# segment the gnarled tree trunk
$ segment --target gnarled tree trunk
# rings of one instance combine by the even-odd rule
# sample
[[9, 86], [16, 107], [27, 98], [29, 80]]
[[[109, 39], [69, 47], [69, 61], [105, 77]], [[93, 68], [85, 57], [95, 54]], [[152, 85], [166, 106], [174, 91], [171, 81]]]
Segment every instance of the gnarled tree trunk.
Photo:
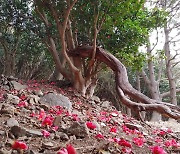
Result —
[[[160, 96], [159, 86], [159, 82], [160, 80], [161, 74], [160, 75], [160, 77], [159, 75], [157, 80], [155, 76], [154, 64], [152, 58], [152, 50], [150, 44], [150, 40], [148, 37], [148, 42], [149, 42], [147, 46], [147, 53], [148, 59], [148, 63], [149, 77], [143, 70], [142, 73], [141, 72], [143, 79], [144, 77], [144, 80], [148, 87], [148, 89], [150, 92], [151, 98], [157, 100], [157, 101], [161, 101], [162, 100]], [[159, 112], [154, 111], [152, 114], [151, 121], [160, 121], [161, 119], [161, 114], [157, 113]], [[160, 73], [161, 73], [161, 69], [160, 68], [158, 73]]]
[[[114, 71], [115, 75], [116, 87], [117, 92], [120, 100], [123, 104], [132, 109], [136, 109], [138, 112], [143, 111], [151, 110], [152, 111], [157, 111], [157, 112], [172, 118], [176, 119], [180, 119], [180, 108], [177, 106], [167, 103], [151, 99], [143, 94], [132, 87], [128, 80], [127, 72], [125, 66], [115, 57], [111, 54], [99, 47], [96, 48], [96, 53], [95, 58], [99, 61], [103, 62]], [[93, 47], [89, 46], [83, 46], [77, 48], [71, 52], [70, 53], [71, 56], [79, 56], [84, 58], [91, 57], [93, 51]], [[128, 98], [133, 98], [131, 99], [138, 101], [136, 102], [132, 101]], [[125, 96], [128, 95], [128, 97]]]

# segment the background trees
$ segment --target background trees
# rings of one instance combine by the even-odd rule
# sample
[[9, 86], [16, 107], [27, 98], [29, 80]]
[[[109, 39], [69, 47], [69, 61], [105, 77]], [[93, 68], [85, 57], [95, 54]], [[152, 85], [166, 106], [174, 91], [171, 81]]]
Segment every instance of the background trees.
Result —
[[[177, 20], [177, 16], [179, 12], [178, 9], [180, 6], [179, 2], [175, 1], [168, 1], [164, 0], [162, 1], [153, 1], [147, 2], [148, 7], [150, 5], [154, 7], [155, 8], [159, 7], [158, 8], [167, 12], [167, 15], [164, 24], [160, 26], [157, 24], [156, 30], [157, 32], [153, 38], [155, 41], [151, 39], [148, 39], [147, 50], [146, 48], [147, 56], [147, 64], [148, 70], [149, 72], [142, 71], [142, 73], [141, 74], [145, 82], [150, 93], [150, 97], [157, 100], [161, 100], [166, 97], [169, 96], [170, 98], [170, 102], [177, 105], [177, 101], [176, 92], [179, 92], [179, 90], [176, 82], [175, 81], [176, 76], [173, 72], [173, 67], [177, 65], [178, 65], [179, 61], [178, 62], [176, 58], [179, 56], [179, 49], [175, 49], [177, 45], [179, 40], [177, 39], [179, 28], [178, 30], [179, 24]], [[152, 120], [155, 121], [162, 118], [157, 113], [153, 113]], [[168, 81], [169, 83], [168, 88], [166, 89], [162, 89], [161, 87]], [[156, 47], [162, 40], [163, 37], [165, 39], [164, 40], [161, 44], [161, 48], [160, 46], [158, 51]], [[173, 30], [174, 30], [177, 29], [177, 33], [173, 35]], [[175, 48], [173, 47], [172, 43], [174, 44]], [[158, 33], [162, 33], [159, 36]], [[167, 80], [164, 79], [167, 77]]]
[[[40, 71], [36, 74], [40, 66], [44, 65], [44, 69], [49, 69], [48, 66], [47, 50], [41, 40], [33, 31], [37, 27], [34, 21], [31, 6], [31, 1], [15, 1], [9, 0], [7, 1], [2, 1], [0, 8], [0, 50], [1, 56], [0, 58], [1, 72], [7, 76], [15, 76], [19, 78], [28, 79], [37, 78], [41, 73]], [[45, 59], [46, 56], [46, 61]]]

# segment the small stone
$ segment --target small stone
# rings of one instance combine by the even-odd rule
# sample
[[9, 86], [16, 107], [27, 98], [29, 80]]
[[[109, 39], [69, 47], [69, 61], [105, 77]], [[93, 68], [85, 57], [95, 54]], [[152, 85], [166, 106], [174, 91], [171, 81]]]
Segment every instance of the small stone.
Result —
[[10, 154], [18, 154], [20, 153], [16, 150], [12, 150], [12, 153]]
[[34, 90], [33, 92], [34, 94], [39, 96], [43, 96], [43, 92], [40, 90]]
[[91, 99], [97, 103], [99, 103], [100, 102], [100, 98], [97, 96], [92, 96], [92, 98]]
[[76, 140], [77, 139], [75, 135], [73, 135], [71, 136], [70, 137], [71, 142], [72, 140]]
[[34, 103], [38, 103], [40, 99], [40, 97], [36, 95], [30, 95], [29, 94], [30, 100], [31, 98]]
[[116, 123], [120, 125], [123, 123], [123, 119], [115, 117], [113, 117], [110, 119], [114, 122], [112, 123]]
[[30, 151], [29, 149], [27, 153], [30, 154], [36, 154], [38, 153], [34, 151], [30, 149]]
[[81, 97], [82, 95], [79, 93], [78, 93], [73, 94], [77, 97]]
[[110, 114], [114, 117], [117, 117], [118, 115], [118, 114], [113, 112], [113, 113]]
[[5, 131], [1, 131], [0, 129], [0, 135], [4, 135], [5, 133]]
[[10, 131], [16, 138], [20, 137], [25, 136], [26, 132], [27, 131], [23, 128], [18, 126], [15, 126], [11, 127]]
[[100, 126], [97, 121], [93, 121], [93, 122], [96, 126], [96, 128], [99, 132], [100, 130]]
[[14, 104], [18, 104], [20, 100], [21, 99], [17, 96], [15, 96], [11, 94], [7, 94], [7, 100], [8, 102], [12, 102]]
[[126, 127], [128, 127], [130, 129], [134, 130], [134, 129], [138, 130], [142, 130], [143, 128], [141, 125], [129, 123], [125, 123]]
[[20, 83], [15, 81], [11, 81], [11, 83], [12, 83], [15, 90], [20, 90], [28, 88], [27, 87], [27, 85], [23, 85]]
[[94, 102], [96, 101], [91, 100], [90, 99], [89, 104], [93, 104], [91, 105], [95, 106], [98, 105]]
[[68, 141], [69, 139], [68, 135], [66, 133], [62, 132], [57, 132], [56, 134], [57, 136], [55, 137], [59, 136], [59, 138], [63, 141]]
[[6, 123], [8, 127], [19, 126], [19, 124], [17, 120], [13, 117], [9, 119], [6, 121]]
[[67, 130], [68, 133], [72, 135], [75, 135], [76, 137], [80, 137], [84, 138], [88, 136], [89, 134], [89, 132], [85, 124], [85, 123], [74, 122]]
[[55, 145], [51, 142], [44, 142], [46, 143], [42, 143], [42, 147], [47, 149], [54, 146]]
[[35, 103], [34, 98], [30, 98], [29, 100], [29, 104], [34, 105]]
[[27, 114], [31, 112], [27, 109], [25, 108], [22, 108], [21, 111], [22, 113]]
[[69, 98], [61, 94], [53, 93], [49, 93], [40, 98], [40, 100], [39, 100], [41, 104], [45, 104], [44, 103], [49, 105], [52, 106], [61, 106], [67, 108], [70, 112], [72, 109], [72, 104], [69, 99]]
[[53, 122], [53, 125], [56, 126], [60, 126], [61, 125], [62, 117], [61, 116], [57, 116], [57, 118], [56, 116]]
[[2, 107], [0, 111], [0, 114], [9, 114], [14, 115], [15, 109], [16, 111], [15, 107], [8, 105], [2, 105]]
[[101, 106], [105, 108], [108, 108], [110, 106], [110, 102], [108, 101], [104, 101]]
[[26, 135], [29, 136], [39, 136], [40, 137], [44, 135], [42, 134], [41, 131], [29, 129], [26, 128]]
[[99, 124], [104, 127], [106, 126], [106, 124], [102, 122]]
[[12, 154], [12, 150], [8, 151], [7, 150], [2, 148], [1, 150], [0, 148], [0, 154]]

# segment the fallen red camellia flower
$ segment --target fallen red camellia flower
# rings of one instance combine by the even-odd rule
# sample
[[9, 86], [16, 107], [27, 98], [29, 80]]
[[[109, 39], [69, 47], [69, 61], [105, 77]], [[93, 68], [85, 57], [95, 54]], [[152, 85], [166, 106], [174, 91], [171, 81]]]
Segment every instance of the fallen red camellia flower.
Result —
[[96, 135], [95, 138], [100, 139], [104, 139], [104, 136], [103, 135], [99, 133], [99, 134]]
[[14, 141], [14, 143], [12, 145], [12, 149], [20, 149], [27, 150], [28, 148], [28, 146], [26, 145], [27, 144], [21, 141]]
[[56, 153], [58, 154], [68, 154], [68, 152], [66, 148], [65, 148], [61, 149], [61, 150]]
[[164, 145], [168, 147], [172, 147], [170, 146], [177, 148], [178, 146], [178, 144], [176, 140], [174, 139], [169, 140], [165, 141]]
[[20, 107], [27, 107], [28, 105], [29, 104], [25, 101], [20, 101], [17, 106]]
[[150, 148], [152, 152], [152, 154], [167, 154], [163, 148], [159, 146], [155, 146]]
[[110, 130], [110, 132], [115, 133], [117, 133], [117, 128], [115, 127], [111, 127]]
[[87, 127], [90, 129], [92, 129], [92, 130], [96, 128], [96, 125], [92, 122], [86, 122]]
[[24, 94], [19, 97], [22, 101], [23, 101], [28, 98], [26, 97], [28, 96], [25, 96]]
[[77, 154], [77, 153], [74, 147], [70, 144], [69, 144], [65, 147], [67, 148], [64, 148], [57, 152], [59, 153], [56, 154]]
[[118, 142], [119, 145], [131, 148], [132, 146], [129, 142], [124, 139], [120, 139]]
[[41, 131], [44, 137], [49, 137], [50, 136], [50, 132], [46, 131], [47, 130], [43, 130]]
[[68, 152], [68, 154], [77, 154], [75, 148], [70, 144], [69, 143], [66, 147], [66, 148]]
[[138, 147], [142, 147], [144, 143], [145, 139], [144, 138], [134, 137], [133, 139], [134, 145], [135, 143]]
[[48, 126], [46, 125], [51, 126], [52, 126], [54, 118], [53, 120], [53, 117], [47, 116], [46, 117], [42, 122], [42, 126]]

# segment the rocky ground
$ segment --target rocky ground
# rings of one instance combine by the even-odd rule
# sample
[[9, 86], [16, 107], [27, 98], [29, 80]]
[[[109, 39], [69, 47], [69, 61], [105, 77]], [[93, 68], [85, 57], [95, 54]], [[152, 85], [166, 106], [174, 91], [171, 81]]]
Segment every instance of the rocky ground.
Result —
[[44, 81], [39, 82], [33, 81], [24, 82], [13, 79], [6, 79], [5, 77], [0, 80], [0, 154], [15, 154], [19, 153], [30, 154], [109, 154], [152, 154], [162, 154], [169, 153], [171, 154], [180, 153], [180, 124], [175, 121], [171, 122], [147, 123], [138, 121], [118, 111], [107, 101], [102, 101], [97, 97], [94, 96], [92, 99], [86, 99], [79, 94], [72, 88], [61, 88], [53, 83], [47, 83]]

